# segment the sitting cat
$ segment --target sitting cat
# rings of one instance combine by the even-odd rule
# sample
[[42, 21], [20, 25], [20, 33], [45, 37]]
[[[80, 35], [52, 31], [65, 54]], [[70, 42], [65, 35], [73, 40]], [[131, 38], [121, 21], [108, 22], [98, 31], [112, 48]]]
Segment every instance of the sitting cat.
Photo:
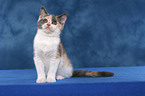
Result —
[[60, 39], [60, 35], [62, 30], [63, 30], [65, 22], [67, 18], [67, 14], [66, 13], [59, 16], [55, 16], [51, 14], [48, 14], [44, 7], [42, 7], [40, 11], [40, 14], [37, 25], [37, 31], [36, 35], [34, 39], [34, 46], [33, 44], [34, 50], [34, 62], [36, 67], [37, 73], [37, 78], [36, 82], [39, 83], [52, 82], [56, 82], [56, 80], [59, 80], [72, 77], [73, 76], [88, 76], [92, 77], [103, 76], [113, 76], [114, 74], [115, 73], [107, 72], [103, 72], [85, 71], [73, 71], [73, 68], [71, 63], [67, 55], [63, 45]]

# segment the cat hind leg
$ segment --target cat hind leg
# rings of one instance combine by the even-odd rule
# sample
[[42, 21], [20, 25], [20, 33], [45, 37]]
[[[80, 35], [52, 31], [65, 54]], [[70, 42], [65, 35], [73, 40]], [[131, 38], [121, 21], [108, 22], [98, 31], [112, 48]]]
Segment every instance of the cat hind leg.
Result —
[[58, 75], [57, 74], [56, 79], [59, 80], [65, 79], [66, 78], [60, 75]]

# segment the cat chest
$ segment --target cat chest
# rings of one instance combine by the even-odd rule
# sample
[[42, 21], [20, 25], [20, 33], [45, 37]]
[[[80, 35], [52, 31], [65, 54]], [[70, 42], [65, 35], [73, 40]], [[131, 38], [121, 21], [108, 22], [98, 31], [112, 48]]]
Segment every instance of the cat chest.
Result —
[[58, 46], [60, 42], [60, 40], [56, 38], [47, 38], [43, 39], [37, 39], [35, 42], [35, 46], [37, 49], [38, 50], [44, 53], [44, 54], [48, 53], [52, 53], [56, 51], [57, 51]]

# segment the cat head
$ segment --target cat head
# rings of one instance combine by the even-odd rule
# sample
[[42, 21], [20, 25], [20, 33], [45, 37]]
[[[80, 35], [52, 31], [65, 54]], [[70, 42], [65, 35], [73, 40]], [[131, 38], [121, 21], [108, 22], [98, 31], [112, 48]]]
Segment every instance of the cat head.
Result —
[[58, 32], [60, 35], [60, 33], [63, 29], [65, 22], [67, 18], [67, 14], [65, 13], [59, 16], [55, 16], [51, 14], [48, 13], [44, 7], [41, 7], [40, 14], [37, 24], [37, 28], [48, 34], [54, 34], [54, 32]]

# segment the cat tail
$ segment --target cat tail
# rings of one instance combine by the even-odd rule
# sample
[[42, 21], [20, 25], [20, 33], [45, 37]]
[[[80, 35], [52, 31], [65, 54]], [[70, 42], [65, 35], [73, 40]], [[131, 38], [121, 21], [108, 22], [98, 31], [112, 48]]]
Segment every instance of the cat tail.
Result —
[[110, 72], [103, 72], [105, 71], [101, 72], [90, 71], [82, 70], [75, 70], [77, 71], [73, 71], [73, 73], [72, 77], [110, 77], [116, 75], [114, 73]]

